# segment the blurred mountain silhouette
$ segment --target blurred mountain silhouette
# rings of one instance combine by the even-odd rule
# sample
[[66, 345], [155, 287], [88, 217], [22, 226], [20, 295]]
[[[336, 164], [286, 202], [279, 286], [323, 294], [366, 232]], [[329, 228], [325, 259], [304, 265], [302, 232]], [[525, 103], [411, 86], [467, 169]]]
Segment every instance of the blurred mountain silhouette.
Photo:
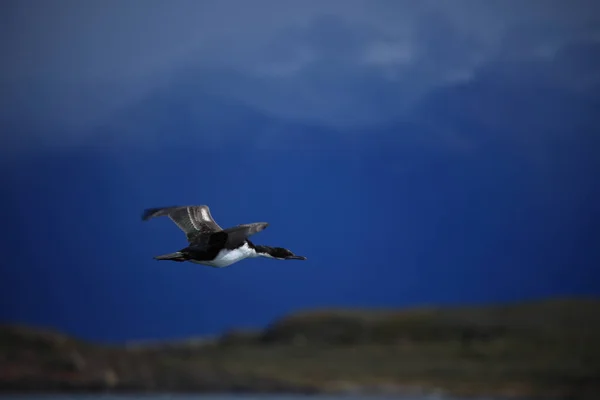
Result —
[[433, 390], [462, 395], [545, 396], [549, 398], [589, 399], [600, 391], [600, 299], [551, 299], [517, 304], [458, 307], [429, 307], [401, 310], [346, 309], [308, 310], [281, 318], [263, 329], [243, 329], [226, 332], [218, 337], [199, 337], [180, 341], [110, 345], [89, 343], [49, 330], [5, 324], [0, 330], [0, 388], [5, 391], [94, 391], [187, 392], [243, 391], [254, 392], [318, 392], [389, 391], [402, 393]]

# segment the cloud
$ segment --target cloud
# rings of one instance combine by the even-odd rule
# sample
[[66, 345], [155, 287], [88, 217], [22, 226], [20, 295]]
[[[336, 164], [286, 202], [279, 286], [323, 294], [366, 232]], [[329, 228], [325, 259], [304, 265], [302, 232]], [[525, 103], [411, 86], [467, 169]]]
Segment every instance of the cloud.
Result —
[[4, 3], [0, 19], [0, 49], [4, 59], [0, 81], [1, 120], [5, 127], [25, 120], [29, 124], [20, 137], [1, 137], [2, 145], [27, 147], [29, 142], [43, 140], [52, 143], [59, 140], [78, 143], [119, 113], [159, 91], [168, 95], [170, 86], [184, 83], [197, 88], [199, 94], [206, 92], [238, 100], [273, 116], [342, 128], [380, 124], [390, 120], [431, 90], [449, 82], [470, 79], [475, 71], [490, 60], [521, 59], [549, 51], [561, 43], [577, 37], [597, 35], [600, 30], [599, 4], [591, 0], [563, 1], [491, 1], [457, 0], [452, 2], [383, 0], [322, 0], [318, 1], [260, 0], [249, 2], [241, 0], [180, 0], [169, 2], [156, 0], [96, 1], [57, 0], [52, 2], [25, 0]]

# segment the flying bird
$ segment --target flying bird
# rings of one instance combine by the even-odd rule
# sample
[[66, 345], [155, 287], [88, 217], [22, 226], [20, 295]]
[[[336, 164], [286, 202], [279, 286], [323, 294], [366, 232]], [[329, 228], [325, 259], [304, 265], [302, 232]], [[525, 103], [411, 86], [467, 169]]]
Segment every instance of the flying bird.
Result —
[[153, 257], [157, 260], [167, 260], [179, 262], [187, 261], [217, 268], [222, 268], [247, 258], [264, 257], [282, 260], [306, 260], [306, 257], [296, 255], [286, 248], [256, 245], [247, 238], [263, 230], [269, 225], [265, 222], [261, 222], [238, 225], [227, 229], [222, 229], [214, 220], [207, 205], [197, 205], [195, 206], [174, 206], [158, 208], [150, 208], [143, 211], [142, 220], [146, 221], [155, 217], [168, 216], [186, 235], [189, 245], [181, 250], [171, 253]]

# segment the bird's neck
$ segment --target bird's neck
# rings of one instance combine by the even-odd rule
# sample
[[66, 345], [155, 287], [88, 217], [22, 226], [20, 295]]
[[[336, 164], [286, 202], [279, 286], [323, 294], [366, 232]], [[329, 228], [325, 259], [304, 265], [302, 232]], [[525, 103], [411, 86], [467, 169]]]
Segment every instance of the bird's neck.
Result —
[[268, 246], [258, 245], [254, 245], [254, 249], [256, 253], [256, 255], [262, 257], [273, 258], [273, 256], [271, 253], [273, 250], [273, 248]]

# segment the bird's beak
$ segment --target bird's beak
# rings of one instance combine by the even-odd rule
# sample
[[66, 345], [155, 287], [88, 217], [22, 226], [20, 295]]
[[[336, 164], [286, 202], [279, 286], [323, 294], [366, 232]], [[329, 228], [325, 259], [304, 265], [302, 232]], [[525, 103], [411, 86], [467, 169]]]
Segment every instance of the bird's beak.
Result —
[[288, 260], [306, 260], [307, 258], [303, 256], [299, 256], [293, 255], [295, 256], [289, 256], [284, 259]]

